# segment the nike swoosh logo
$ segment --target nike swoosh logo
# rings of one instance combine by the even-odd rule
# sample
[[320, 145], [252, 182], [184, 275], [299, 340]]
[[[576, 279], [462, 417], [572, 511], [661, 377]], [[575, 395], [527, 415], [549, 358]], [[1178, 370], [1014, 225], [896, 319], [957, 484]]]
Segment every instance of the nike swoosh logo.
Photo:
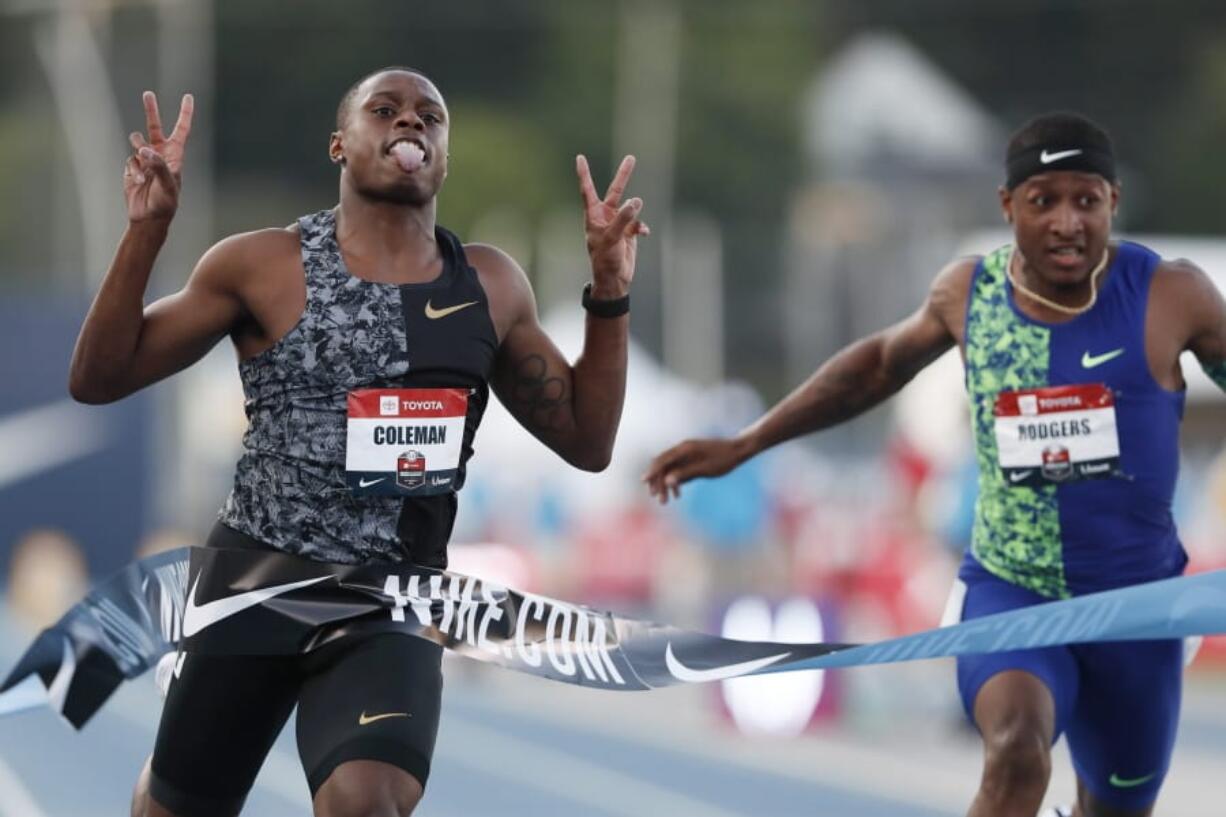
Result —
[[433, 308], [431, 302], [428, 300], [425, 306], [425, 314], [428, 319], [439, 319], [447, 316], [473, 305], [477, 305], [478, 301], [472, 301], [447, 307], [440, 309]]
[[702, 670], [692, 669], [686, 666], [674, 655], [670, 642], [666, 648], [666, 665], [670, 673], [680, 681], [699, 683], [725, 679], [747, 674], [759, 669], [769, 666], [789, 656], [790, 652], [725, 666]]
[[369, 716], [363, 711], [358, 719], [359, 725], [364, 726], [377, 721], [388, 718], [401, 717], [410, 717], [409, 713], [403, 712], [395, 712], [385, 713]]
[[1128, 779], [1122, 778], [1114, 773], [1110, 776], [1109, 781], [1112, 786], [1119, 788], [1130, 788], [1142, 785], [1153, 779], [1157, 774], [1156, 772], [1140, 777]]
[[1091, 355], [1088, 350], [1084, 352], [1081, 360], [1081, 364], [1084, 368], [1088, 369], [1096, 367], [1117, 357], [1124, 353], [1126, 348], [1122, 347], [1099, 355]]
[[324, 576], [245, 592], [199, 605], [195, 602], [199, 580], [197, 575], [185, 607], [183, 622], [183, 636], [189, 637], [224, 619], [279, 595], [326, 580], [331, 576]]
[[1010, 483], [1017, 483], [1023, 481], [1032, 473], [1032, 468], [1024, 471], [1010, 473], [1009, 477]]
[[1045, 149], [1040, 156], [1040, 160], [1042, 164], [1048, 164], [1067, 158], [1078, 155], [1082, 153], [1082, 149], [1075, 149], [1049, 153]]
[[360, 478], [358, 485], [359, 488], [369, 487], [384, 481], [387, 477], [374, 479], [369, 481], [364, 478]]

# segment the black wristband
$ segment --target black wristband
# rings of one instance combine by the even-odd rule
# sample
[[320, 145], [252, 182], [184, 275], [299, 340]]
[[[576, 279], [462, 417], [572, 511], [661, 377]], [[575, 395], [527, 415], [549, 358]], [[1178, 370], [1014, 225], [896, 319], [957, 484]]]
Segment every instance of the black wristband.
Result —
[[592, 285], [589, 281], [584, 287], [581, 302], [584, 309], [593, 316], [603, 318], [614, 318], [622, 316], [628, 313], [630, 308], [630, 298], [629, 293], [617, 299], [593, 299], [592, 294]]

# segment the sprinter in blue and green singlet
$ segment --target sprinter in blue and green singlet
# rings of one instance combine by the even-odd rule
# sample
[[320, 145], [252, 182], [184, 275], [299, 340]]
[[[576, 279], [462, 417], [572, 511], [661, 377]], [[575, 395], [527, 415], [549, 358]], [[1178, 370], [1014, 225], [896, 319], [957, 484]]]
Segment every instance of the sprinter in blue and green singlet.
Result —
[[[732, 439], [687, 440], [656, 457], [645, 478], [652, 493], [665, 502], [688, 479], [721, 475], [771, 445], [848, 420], [884, 400], [954, 344], [962, 351], [979, 465], [979, 490], [972, 544], [960, 570], [961, 616], [966, 619], [1180, 574], [1187, 562], [1170, 512], [1178, 466], [1178, 431], [1185, 398], [1179, 355], [1190, 350], [1213, 380], [1226, 391], [1226, 303], [1206, 275], [1188, 261], [1168, 261], [1136, 243], [1108, 240], [1120, 195], [1110, 138], [1100, 127], [1080, 115], [1054, 112], [1029, 121], [1009, 141], [1000, 204], [1016, 240], [985, 257], [955, 260], [938, 275], [923, 306], [904, 321], [842, 349], [766, 415]], [[1041, 806], [1051, 772], [1050, 747], [1066, 733], [1078, 781], [1076, 817], [1144, 817], [1151, 814], [1169, 764], [1178, 720], [1183, 652], [1178, 640], [1080, 645], [960, 658], [956, 675], [966, 710], [984, 738], [984, 768], [970, 817], [1033, 817]]]

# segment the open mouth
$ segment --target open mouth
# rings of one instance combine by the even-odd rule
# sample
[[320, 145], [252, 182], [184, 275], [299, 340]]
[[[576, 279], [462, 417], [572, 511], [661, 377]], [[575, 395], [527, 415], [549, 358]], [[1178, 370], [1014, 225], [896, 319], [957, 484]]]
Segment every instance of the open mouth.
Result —
[[1085, 262], [1085, 252], [1084, 248], [1072, 246], [1065, 246], [1053, 248], [1048, 250], [1047, 255], [1056, 266], [1065, 269], [1070, 269], [1082, 266]]
[[410, 138], [403, 138], [395, 141], [388, 147], [388, 154], [392, 156], [402, 170], [407, 173], [414, 173], [428, 162], [428, 157], [423, 144], [418, 140]]

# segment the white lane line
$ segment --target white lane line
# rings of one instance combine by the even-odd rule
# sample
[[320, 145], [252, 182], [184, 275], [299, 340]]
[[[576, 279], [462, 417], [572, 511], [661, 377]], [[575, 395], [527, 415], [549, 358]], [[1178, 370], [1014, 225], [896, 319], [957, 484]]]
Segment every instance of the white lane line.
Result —
[[47, 813], [40, 807], [14, 770], [0, 757], [0, 815], [7, 817], [47, 817]]
[[113, 435], [109, 419], [69, 399], [55, 402], [0, 416], [0, 450], [5, 454], [0, 460], [0, 489], [18, 483], [69, 462], [94, 454], [110, 445]]
[[[706, 817], [743, 817], [742, 813], [727, 811], [708, 801], [692, 798], [676, 791], [575, 757], [534, 742], [522, 740], [475, 724], [449, 711], [441, 724], [441, 734], [447, 736], [436, 749], [436, 755], [447, 755], [450, 762], [476, 769], [492, 777], [505, 779], [518, 785], [536, 787], [554, 797], [561, 797], [614, 814], [633, 817], [651, 814], [667, 814], [671, 817], [701, 816]], [[448, 745], [463, 747], [461, 751], [451, 750]], [[481, 751], [472, 751], [472, 747], [481, 747]]]
[[[960, 742], [950, 747], [931, 737], [903, 744], [905, 748], [893, 749], [888, 742], [830, 734], [802, 741], [784, 741], [766, 738], [734, 737], [714, 731], [705, 711], [694, 709], [693, 701], [661, 690], [650, 694], [672, 701], [673, 728], [662, 730], [652, 727], [662, 710], [657, 706], [609, 704], [606, 717], [594, 722], [588, 710], [574, 708], [580, 698], [569, 690], [553, 692], [548, 706], [542, 705], [538, 690], [513, 680], [500, 685], [498, 695], [489, 695], [471, 702], [473, 709], [506, 714], [529, 712], [540, 722], [573, 727], [577, 724], [597, 742], [603, 735], [735, 766], [751, 771], [871, 797], [883, 803], [894, 802], [942, 811], [959, 808], [973, 797], [980, 760], [977, 746]], [[694, 722], [694, 711], [701, 711], [702, 717]]]

